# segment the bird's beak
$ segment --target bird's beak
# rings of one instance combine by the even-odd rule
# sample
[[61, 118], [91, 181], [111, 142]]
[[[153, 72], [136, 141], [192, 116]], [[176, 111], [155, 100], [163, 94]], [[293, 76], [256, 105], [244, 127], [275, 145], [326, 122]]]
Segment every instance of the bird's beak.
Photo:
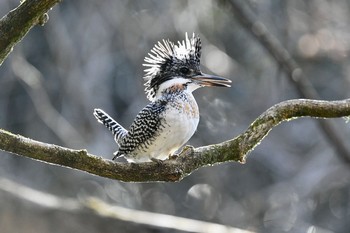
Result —
[[232, 81], [228, 79], [221, 77], [218, 76], [201, 73], [202, 74], [197, 75], [192, 78], [192, 80], [202, 86], [210, 86], [227, 87], [231, 87], [231, 85]]

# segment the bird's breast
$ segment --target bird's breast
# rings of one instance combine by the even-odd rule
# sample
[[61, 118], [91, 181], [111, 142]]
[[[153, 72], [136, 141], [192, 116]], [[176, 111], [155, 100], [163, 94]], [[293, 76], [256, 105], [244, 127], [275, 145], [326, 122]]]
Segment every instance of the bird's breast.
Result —
[[173, 144], [173, 148], [177, 147], [177, 149], [180, 147], [190, 139], [196, 130], [199, 122], [199, 115], [198, 106], [193, 96], [191, 95], [189, 96], [180, 96], [172, 102], [169, 102], [164, 114], [163, 134], [167, 140], [169, 144]]
[[173, 101], [169, 101], [167, 110], [168, 114], [181, 115], [184, 119], [185, 120], [195, 119], [199, 119], [199, 111], [198, 106], [192, 94], [190, 94], [184, 95], [186, 94], [175, 97]]

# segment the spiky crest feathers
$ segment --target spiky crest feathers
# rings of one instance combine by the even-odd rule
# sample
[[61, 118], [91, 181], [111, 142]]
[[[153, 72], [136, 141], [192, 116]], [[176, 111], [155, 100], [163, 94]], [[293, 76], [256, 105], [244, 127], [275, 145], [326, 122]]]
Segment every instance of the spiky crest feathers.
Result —
[[142, 66], [146, 66], [144, 78], [146, 82], [144, 85], [146, 86], [145, 91], [149, 100], [154, 100], [155, 96], [160, 84], [170, 79], [170, 77], [174, 70], [180, 66], [185, 65], [192, 67], [193, 66], [199, 68], [200, 63], [201, 51], [201, 41], [199, 37], [193, 33], [192, 37], [189, 39], [187, 32], [185, 38], [182, 42], [178, 41], [178, 44], [175, 44], [169, 40], [163, 40], [163, 43], [159, 42], [153, 47], [148, 55], [150, 57], [145, 57], [144, 61], [147, 62]]

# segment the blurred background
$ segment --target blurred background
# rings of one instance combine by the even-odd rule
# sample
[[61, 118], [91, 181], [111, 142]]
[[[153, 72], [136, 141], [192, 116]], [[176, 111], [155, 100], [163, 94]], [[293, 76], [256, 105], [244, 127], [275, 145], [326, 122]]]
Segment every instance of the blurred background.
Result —
[[[143, 59], [158, 40], [167, 39], [174, 41], [183, 40], [186, 32], [199, 34], [203, 43], [202, 71], [232, 79], [232, 88], [204, 88], [194, 92], [202, 115], [198, 129], [188, 145], [200, 146], [221, 142], [234, 137], [244, 131], [255, 118], [272, 105], [281, 101], [301, 97], [283, 70], [262, 46], [239, 22], [232, 11], [212, 0], [177, 1], [77, 0], [60, 2], [49, 13], [50, 20], [42, 27], [34, 27], [11, 54], [0, 68], [0, 128], [37, 140], [77, 149], [85, 148], [92, 154], [110, 158], [117, 147], [109, 131], [95, 120], [92, 114], [93, 108], [102, 108], [127, 128], [136, 115], [148, 103], [143, 88]], [[315, 119], [300, 119], [277, 126], [249, 156], [246, 164], [230, 163], [200, 169], [179, 183], [125, 183], [98, 177], [82, 172], [50, 165], [0, 152], [0, 177], [38, 191], [71, 200], [83, 200], [88, 197], [94, 197], [113, 205], [134, 209], [179, 216], [261, 232], [301, 232], [314, 233], [347, 232], [350, 228], [350, 165], [340, 158], [332, 144], [328, 143]], [[350, 0], [329, 1], [325, 0], [295, 1], [273, 0], [255, 1], [242, 1], [292, 55], [320, 95], [320, 99], [333, 100], [348, 98], [350, 94]], [[7, 192], [4, 182], [0, 183], [0, 232], [138, 232], [174, 232], [168, 230], [143, 226], [96, 216], [88, 211], [78, 213], [47, 208], [24, 200]], [[332, 123], [349, 150], [350, 127], [345, 119], [333, 119]], [[1, 0], [0, 15], [4, 15], [18, 5], [19, 1]], [[26, 195], [22, 189], [18, 189], [19, 194]]]

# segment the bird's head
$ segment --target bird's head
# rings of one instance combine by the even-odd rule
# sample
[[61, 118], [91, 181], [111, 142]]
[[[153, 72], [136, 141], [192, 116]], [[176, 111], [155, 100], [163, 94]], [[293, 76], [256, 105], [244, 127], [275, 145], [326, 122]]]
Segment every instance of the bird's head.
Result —
[[194, 34], [189, 39], [187, 33], [184, 41], [180, 42], [180, 40], [176, 45], [172, 42], [168, 40], [163, 40], [163, 43], [159, 42], [153, 48], [146, 58], [144, 66], [148, 67], [145, 71], [145, 89], [148, 99], [152, 101], [160, 90], [160, 87], [166, 85], [186, 84], [192, 91], [200, 87], [207, 86], [211, 86], [230, 87], [231, 81], [221, 77], [202, 73], [200, 69], [201, 45], [201, 41], [199, 37]]

